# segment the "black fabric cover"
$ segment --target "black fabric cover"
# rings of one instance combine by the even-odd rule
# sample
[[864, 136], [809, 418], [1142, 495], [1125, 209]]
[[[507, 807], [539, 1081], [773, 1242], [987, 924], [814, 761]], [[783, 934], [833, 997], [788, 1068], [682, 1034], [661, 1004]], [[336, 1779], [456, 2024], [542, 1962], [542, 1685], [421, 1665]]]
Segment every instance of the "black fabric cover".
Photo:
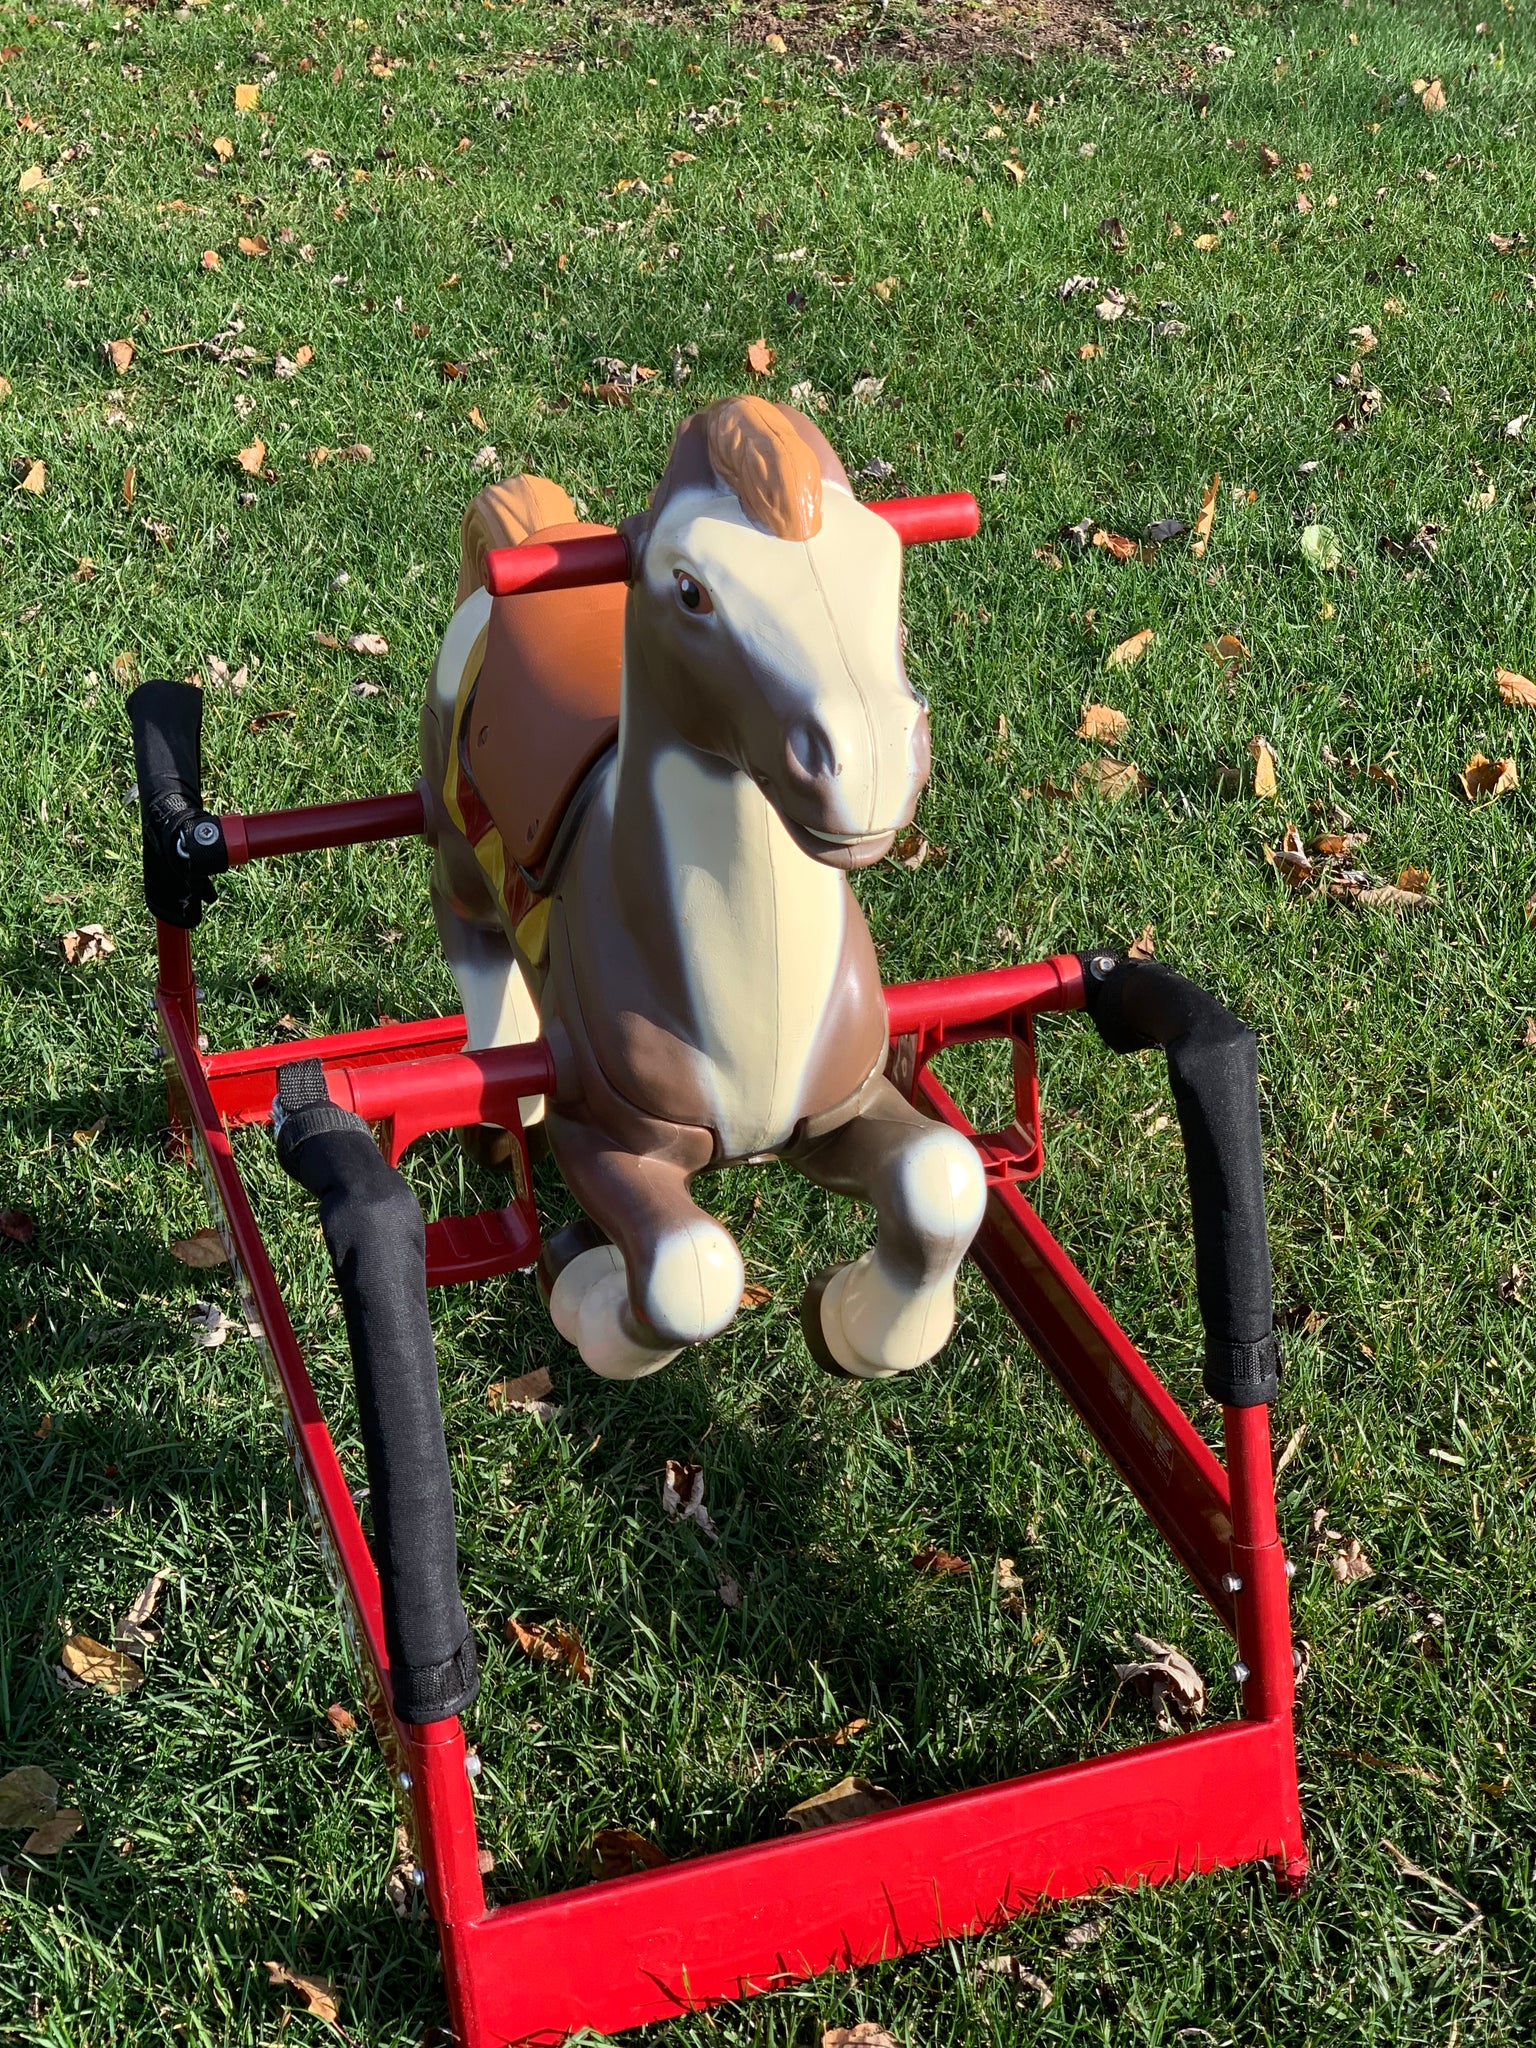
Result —
[[1257, 1086], [1257, 1045], [1252, 1031], [1209, 995], [1158, 961], [1122, 961], [1105, 952], [1081, 955], [1088, 1013], [1107, 1047], [1121, 1054], [1161, 1046], [1166, 1050], [1171, 1084], [1183, 1139], [1192, 1206], [1197, 1292], [1205, 1336], [1204, 1388], [1216, 1401], [1234, 1408], [1272, 1403], [1278, 1386], [1279, 1348], [1273, 1324], [1272, 1271], [1265, 1213], [1262, 1144]]
[[[202, 690], [167, 678], [143, 682], [126, 700], [132, 730], [143, 838], [143, 868], [146, 903], [155, 918], [187, 930], [196, 926], [215, 895], [211, 877], [229, 869], [228, 850], [218, 823], [202, 806], [201, 765]], [[214, 828], [201, 845], [195, 836], [198, 825]]]
[[286, 1065], [280, 1073], [278, 1155], [283, 1168], [320, 1199], [320, 1218], [342, 1299], [353, 1363], [396, 1712], [405, 1721], [425, 1724], [461, 1713], [479, 1692], [476, 1652], [458, 1587], [455, 1519], [426, 1289], [424, 1219], [404, 1177], [386, 1163], [364, 1121], [330, 1102], [319, 1060]]

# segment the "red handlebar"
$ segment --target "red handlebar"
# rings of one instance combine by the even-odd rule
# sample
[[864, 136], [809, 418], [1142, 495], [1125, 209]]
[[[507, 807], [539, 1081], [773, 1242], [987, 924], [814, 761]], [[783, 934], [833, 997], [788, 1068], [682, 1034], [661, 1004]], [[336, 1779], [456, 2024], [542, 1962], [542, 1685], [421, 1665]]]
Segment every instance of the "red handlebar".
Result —
[[[535, 542], [487, 551], [485, 558], [485, 587], [496, 596], [629, 581], [632, 567], [628, 543], [621, 533], [551, 542]], [[878, 501], [865, 508], [887, 520], [904, 544], [973, 537], [980, 527], [980, 512], [976, 499], [966, 492]]]

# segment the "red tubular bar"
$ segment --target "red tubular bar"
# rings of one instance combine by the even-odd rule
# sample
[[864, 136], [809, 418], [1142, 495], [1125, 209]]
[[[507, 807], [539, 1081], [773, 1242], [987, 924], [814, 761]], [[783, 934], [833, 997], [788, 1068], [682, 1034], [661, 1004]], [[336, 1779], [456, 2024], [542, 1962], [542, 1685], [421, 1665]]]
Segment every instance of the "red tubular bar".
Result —
[[424, 803], [419, 789], [387, 796], [257, 814], [224, 813], [220, 819], [232, 868], [256, 858], [420, 835], [424, 827]]
[[929, 981], [891, 985], [884, 990], [890, 1034], [893, 1039], [914, 1033], [944, 1042], [956, 1042], [961, 1032], [979, 1029], [978, 1035], [999, 1035], [1006, 1031], [1007, 1020], [1016, 1012], [1078, 1009], [1083, 1003], [1082, 968], [1077, 956], [1068, 954], [1018, 966]]
[[[487, 551], [484, 565], [485, 587], [494, 597], [630, 581], [633, 566], [628, 542], [622, 532], [550, 542], [535, 541]], [[893, 526], [905, 545], [971, 537], [979, 530], [980, 513], [976, 498], [964, 492], [872, 502], [866, 507]]]

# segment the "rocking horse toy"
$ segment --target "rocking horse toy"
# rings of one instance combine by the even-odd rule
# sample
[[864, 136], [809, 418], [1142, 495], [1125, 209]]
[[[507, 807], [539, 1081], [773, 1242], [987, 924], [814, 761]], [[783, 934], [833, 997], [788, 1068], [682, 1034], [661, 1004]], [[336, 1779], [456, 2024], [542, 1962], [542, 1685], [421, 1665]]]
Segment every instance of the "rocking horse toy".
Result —
[[[562, 2040], [583, 2027], [611, 2030], [994, 1925], [1045, 1900], [1263, 1858], [1292, 1886], [1307, 1868], [1297, 1798], [1286, 1564], [1276, 1531], [1268, 1420], [1277, 1374], [1253, 1036], [1219, 1004], [1165, 967], [1096, 952], [886, 989], [848, 873], [881, 858], [912, 817], [930, 765], [927, 712], [902, 670], [902, 547], [976, 532], [977, 506], [964, 495], [861, 505], [821, 431], [786, 405], [729, 399], [683, 421], [649, 508], [614, 531], [581, 523], [557, 485], [525, 476], [484, 489], [465, 513], [458, 600], [425, 694], [419, 788], [401, 796], [249, 816], [202, 809], [199, 691], [151, 681], [130, 697], [173, 1118], [200, 1159], [281, 1399], [304, 1494], [339, 1587], [442, 1940], [452, 2022], [463, 2048]], [[637, 1379], [725, 1329], [742, 1299], [742, 1258], [691, 1185], [710, 1166], [773, 1159], [874, 1209], [872, 1247], [807, 1281], [801, 1323], [814, 1361], [854, 1380], [890, 1379], [934, 1360], [953, 1328], [955, 1275], [968, 1252], [1238, 1643], [1239, 1722], [1105, 1758], [572, 1892], [488, 1910], [477, 1864], [471, 1755], [458, 1720], [479, 1688], [474, 1643], [458, 1591], [453, 1509], [427, 1288], [533, 1266], [555, 1328], [603, 1378]], [[189, 939], [222, 873], [250, 859], [418, 833], [433, 847], [430, 899], [463, 1016], [212, 1055], [202, 1052]], [[1111, 1051], [1164, 1047], [1185, 1147], [1207, 1388], [1224, 1412], [1225, 1470], [1021, 1192], [1042, 1169], [1034, 1015], [1084, 1008]], [[228, 1133], [266, 1122], [286, 1170], [317, 1196], [353, 1351], [373, 1534], [369, 1551], [246, 1193]], [[445, 1128], [510, 1168], [515, 1197], [504, 1209], [427, 1223], [397, 1164], [415, 1138]], [[990, 1037], [1012, 1042], [1015, 1116], [1006, 1131], [978, 1134], [930, 1067], [944, 1047]], [[583, 1219], [543, 1236], [529, 1166], [529, 1132], [546, 1143]]]

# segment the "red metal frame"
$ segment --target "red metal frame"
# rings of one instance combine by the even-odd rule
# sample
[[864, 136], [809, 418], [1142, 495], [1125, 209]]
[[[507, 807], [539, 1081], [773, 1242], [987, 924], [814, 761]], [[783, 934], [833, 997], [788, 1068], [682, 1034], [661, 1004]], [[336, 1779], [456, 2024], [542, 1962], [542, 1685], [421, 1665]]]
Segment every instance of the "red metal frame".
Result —
[[[1262, 1860], [1292, 1887], [1306, 1872], [1292, 1723], [1293, 1675], [1286, 1565], [1276, 1527], [1268, 1409], [1224, 1409], [1225, 1470], [1020, 1191], [1042, 1165], [1032, 1023], [1037, 1012], [1082, 1007], [1082, 973], [1075, 957], [887, 989], [894, 1079], [931, 1114], [977, 1139], [987, 1164], [990, 1203], [972, 1252], [980, 1270], [1238, 1644], [1241, 1720], [815, 1832], [687, 1861], [607, 1883], [487, 1911], [480, 1873], [469, 1759], [457, 1720], [420, 1728], [394, 1718], [376, 1571], [228, 1140], [231, 1127], [268, 1120], [280, 1066], [319, 1056], [334, 1097], [377, 1125], [392, 1160], [424, 1132], [492, 1120], [521, 1136], [517, 1099], [550, 1085], [544, 1044], [466, 1053], [462, 1017], [229, 1052], [202, 1054], [189, 934], [160, 925], [157, 1004], [175, 1120], [194, 1146], [277, 1391], [301, 1483], [374, 1704], [375, 1725], [412, 1821], [425, 1891], [441, 1937], [451, 2021], [461, 2048], [561, 2042], [585, 2026], [606, 2033], [995, 1926], [1046, 1901]], [[222, 820], [233, 861], [420, 832], [419, 795]], [[538, 1256], [538, 1228], [523, 1151], [516, 1199], [508, 1209], [429, 1225], [429, 1273], [439, 1283], [527, 1265]], [[1014, 1044], [1015, 1124], [995, 1136], [977, 1135], [928, 1064], [946, 1045], [1005, 1037]]]

